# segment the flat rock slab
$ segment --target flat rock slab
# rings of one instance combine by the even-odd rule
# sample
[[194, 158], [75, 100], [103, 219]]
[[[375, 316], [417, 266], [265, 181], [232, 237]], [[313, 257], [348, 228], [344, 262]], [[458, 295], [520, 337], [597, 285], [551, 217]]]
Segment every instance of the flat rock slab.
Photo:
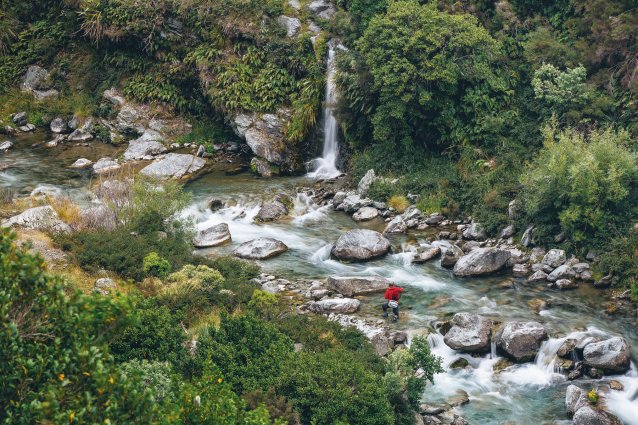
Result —
[[330, 298], [311, 303], [309, 306], [310, 311], [317, 313], [342, 313], [347, 314], [356, 312], [360, 305], [360, 301], [352, 298]]
[[220, 223], [199, 231], [198, 231], [193, 241], [193, 245], [197, 248], [204, 248], [213, 247], [225, 244], [232, 240], [228, 225], [225, 223]]
[[141, 174], [152, 176], [162, 179], [174, 178], [178, 179], [190, 174], [192, 174], [200, 170], [205, 166], [206, 162], [204, 159], [188, 154], [183, 154], [169, 153], [164, 158], [149, 165], [141, 170]]
[[326, 282], [326, 287], [335, 291], [347, 297], [382, 292], [387, 288], [390, 282], [388, 279], [379, 276], [365, 277], [358, 277], [329, 277]]
[[49, 205], [42, 206], [28, 209], [18, 215], [12, 217], [2, 223], [2, 227], [19, 227], [29, 229], [57, 232], [70, 232], [71, 228], [61, 220], [55, 210]]
[[151, 130], [147, 130], [144, 134], [137, 139], [130, 141], [127, 149], [124, 153], [124, 159], [128, 161], [135, 160], [151, 159], [155, 156], [165, 153], [167, 149], [161, 142], [162, 138], [160, 134]]
[[272, 238], [258, 238], [241, 244], [234, 252], [234, 255], [240, 258], [246, 259], [261, 260], [272, 258], [288, 250], [288, 247], [282, 242]]

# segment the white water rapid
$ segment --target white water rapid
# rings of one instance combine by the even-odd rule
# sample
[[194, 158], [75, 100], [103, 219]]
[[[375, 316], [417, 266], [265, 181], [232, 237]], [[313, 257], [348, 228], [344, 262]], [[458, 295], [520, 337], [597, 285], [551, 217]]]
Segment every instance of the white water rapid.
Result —
[[307, 176], [313, 179], [321, 180], [333, 178], [341, 174], [336, 165], [338, 157], [339, 148], [338, 133], [338, 124], [334, 115], [334, 112], [337, 100], [337, 94], [335, 78], [336, 68], [335, 59], [336, 53], [336, 49], [344, 47], [339, 45], [332, 39], [328, 44], [329, 49], [327, 63], [327, 71], [325, 91], [325, 101], [323, 111], [323, 123], [324, 143], [322, 156], [310, 161], [310, 166], [314, 171], [310, 172]]

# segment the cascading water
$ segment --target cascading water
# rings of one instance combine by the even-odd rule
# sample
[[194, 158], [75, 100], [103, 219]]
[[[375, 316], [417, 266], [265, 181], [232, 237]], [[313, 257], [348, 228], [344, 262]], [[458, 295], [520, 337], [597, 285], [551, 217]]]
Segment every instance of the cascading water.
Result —
[[326, 179], [333, 178], [341, 174], [336, 165], [337, 161], [339, 148], [338, 137], [338, 124], [334, 115], [335, 106], [337, 101], [337, 93], [335, 79], [336, 68], [335, 63], [336, 49], [344, 46], [338, 46], [335, 40], [331, 40], [328, 44], [329, 49], [327, 63], [327, 71], [325, 93], [325, 102], [323, 112], [323, 121], [324, 143], [322, 156], [311, 161], [310, 165], [313, 170], [307, 176], [314, 179]]

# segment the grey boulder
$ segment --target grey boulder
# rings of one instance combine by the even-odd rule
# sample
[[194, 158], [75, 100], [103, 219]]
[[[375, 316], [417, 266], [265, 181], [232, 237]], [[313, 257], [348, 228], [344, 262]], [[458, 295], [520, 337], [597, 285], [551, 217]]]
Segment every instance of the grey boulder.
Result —
[[493, 273], [505, 267], [510, 257], [510, 252], [493, 247], [479, 248], [475, 249], [468, 254], [460, 258], [454, 266], [453, 272], [455, 276], [466, 277], [477, 276], [481, 276]]
[[451, 322], [452, 326], [445, 335], [444, 340], [445, 344], [455, 350], [481, 353], [490, 351], [490, 339], [492, 327], [492, 321], [480, 315], [468, 313], [456, 313]]
[[388, 253], [391, 247], [390, 242], [382, 235], [376, 231], [365, 229], [354, 229], [340, 236], [332, 248], [331, 254], [339, 260], [354, 261], [366, 261], [378, 258]]
[[347, 314], [356, 312], [359, 308], [360, 304], [359, 300], [351, 298], [329, 298], [314, 302], [309, 305], [309, 310], [316, 313], [326, 314], [329, 313], [338, 313]]
[[262, 206], [255, 217], [255, 221], [264, 222], [269, 222], [274, 221], [288, 214], [288, 208], [282, 203], [278, 201], [267, 203]]
[[114, 171], [120, 168], [119, 163], [115, 160], [111, 158], [106, 157], [100, 159], [93, 165], [93, 169], [94, 173], [98, 174], [102, 174]]
[[517, 321], [507, 323], [499, 330], [495, 336], [496, 345], [498, 349], [510, 358], [517, 362], [524, 362], [533, 360], [536, 355], [541, 344], [548, 337], [545, 329], [540, 323], [531, 321], [529, 322], [521, 322]]
[[65, 133], [69, 131], [69, 128], [66, 123], [62, 118], [56, 118], [50, 122], [50, 130], [54, 133], [58, 134]]
[[261, 260], [269, 259], [287, 251], [288, 247], [282, 242], [272, 238], [258, 238], [241, 244], [234, 252], [234, 255], [240, 258], [246, 259]]
[[193, 240], [193, 245], [197, 248], [204, 248], [222, 245], [231, 241], [231, 236], [227, 223], [220, 223], [199, 231], [198, 231]]
[[88, 159], [84, 158], [78, 158], [74, 163], [70, 165], [70, 168], [76, 168], [80, 169], [89, 167], [94, 163]]
[[36, 65], [32, 65], [28, 67], [27, 71], [24, 76], [20, 87], [22, 91], [29, 92], [36, 90], [45, 90], [50, 88], [50, 76], [49, 72], [45, 69]]
[[583, 358], [586, 365], [597, 368], [609, 373], [623, 373], [630, 369], [630, 355], [629, 346], [626, 340], [621, 337], [614, 337], [603, 341], [590, 343], [585, 346], [583, 352]]
[[558, 249], [552, 249], [546, 253], [541, 262], [541, 263], [550, 267], [554, 269], [562, 265], [566, 262], [566, 255], [564, 250]]
[[144, 134], [137, 139], [130, 141], [127, 149], [124, 153], [124, 159], [128, 161], [137, 160], [152, 159], [153, 157], [166, 152], [167, 149], [161, 142], [163, 138], [160, 134], [152, 130], [147, 130]]
[[407, 230], [407, 225], [402, 216], [397, 216], [391, 220], [384, 229], [383, 234], [396, 234], [405, 233]]
[[379, 216], [379, 212], [376, 208], [372, 207], [362, 207], [353, 214], [353, 220], [358, 222], [362, 222], [371, 220]]
[[461, 248], [455, 245], [451, 245], [442, 250], [440, 265], [445, 268], [452, 268], [464, 254]]
[[413, 258], [412, 262], [417, 264], [424, 263], [440, 255], [441, 253], [441, 248], [437, 246], [430, 246], [428, 247], [419, 247], [416, 252]]
[[12, 217], [2, 222], [2, 227], [18, 227], [27, 229], [40, 230], [55, 232], [70, 232], [71, 228], [61, 220], [55, 210], [49, 205], [32, 208], [26, 210], [20, 214]]

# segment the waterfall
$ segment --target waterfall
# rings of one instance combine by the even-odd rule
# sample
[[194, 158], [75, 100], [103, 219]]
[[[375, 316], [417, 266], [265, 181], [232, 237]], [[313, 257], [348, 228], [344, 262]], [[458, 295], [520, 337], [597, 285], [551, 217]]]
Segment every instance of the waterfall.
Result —
[[314, 179], [327, 179], [336, 177], [341, 174], [336, 165], [339, 150], [338, 135], [338, 124], [334, 115], [337, 97], [335, 78], [336, 67], [335, 62], [336, 48], [346, 49], [342, 46], [337, 44], [335, 40], [331, 40], [328, 44], [329, 49], [327, 63], [327, 71], [325, 93], [325, 102], [323, 112], [323, 123], [324, 143], [322, 156], [311, 161], [310, 165], [313, 170], [307, 176]]

